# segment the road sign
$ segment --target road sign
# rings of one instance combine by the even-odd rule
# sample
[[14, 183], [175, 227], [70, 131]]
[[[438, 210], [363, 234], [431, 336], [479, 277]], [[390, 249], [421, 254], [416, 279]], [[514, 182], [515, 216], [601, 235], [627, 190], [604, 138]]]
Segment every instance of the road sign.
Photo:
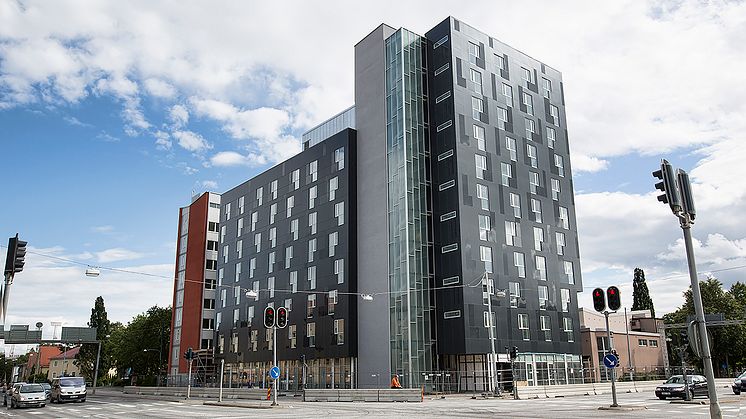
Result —
[[614, 368], [618, 366], [619, 364], [619, 359], [616, 355], [612, 354], [606, 354], [603, 359], [604, 365], [608, 368]]
[[280, 368], [277, 366], [273, 366], [270, 370], [269, 374], [270, 376], [273, 380], [277, 380], [280, 376]]
[[62, 327], [61, 340], [66, 341], [78, 341], [91, 343], [97, 341], [97, 332], [96, 328], [86, 327]]
[[[691, 321], [687, 328], [687, 334], [689, 338], [689, 344], [692, 350], [697, 357], [702, 358], [703, 351], [702, 344], [702, 339], [700, 333], [699, 328], [696, 321]], [[710, 344], [711, 349], [713, 340], [712, 335], [709, 329], [707, 331], [708, 337], [708, 341]]]

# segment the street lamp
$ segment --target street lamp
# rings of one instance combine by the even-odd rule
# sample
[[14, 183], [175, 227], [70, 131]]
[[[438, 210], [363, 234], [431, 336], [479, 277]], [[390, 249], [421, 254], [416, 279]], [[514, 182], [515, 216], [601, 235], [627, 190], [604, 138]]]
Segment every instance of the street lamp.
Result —
[[97, 277], [100, 275], [100, 271], [99, 269], [95, 267], [89, 266], [86, 270], [85, 275], [89, 277]]

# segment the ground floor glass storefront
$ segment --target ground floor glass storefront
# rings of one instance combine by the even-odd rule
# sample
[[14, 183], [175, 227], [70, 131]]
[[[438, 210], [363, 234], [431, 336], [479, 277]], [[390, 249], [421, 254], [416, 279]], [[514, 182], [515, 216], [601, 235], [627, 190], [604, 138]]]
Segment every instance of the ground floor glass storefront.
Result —
[[[278, 361], [281, 373], [279, 381], [279, 389], [293, 391], [304, 388], [318, 388], [339, 389], [354, 388], [354, 382], [356, 363], [356, 358], [341, 358], [327, 359], [314, 359], [305, 361], [305, 369], [302, 360], [292, 360]], [[225, 387], [252, 387], [267, 388], [272, 380], [269, 377], [269, 370], [273, 367], [272, 362], [249, 362], [245, 363], [225, 364], [223, 382]]]

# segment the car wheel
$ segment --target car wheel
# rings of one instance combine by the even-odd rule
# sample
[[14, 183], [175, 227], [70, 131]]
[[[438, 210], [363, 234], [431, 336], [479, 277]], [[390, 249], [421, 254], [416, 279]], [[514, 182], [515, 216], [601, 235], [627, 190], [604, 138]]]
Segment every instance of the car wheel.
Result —
[[740, 395], [740, 391], [736, 390], [733, 390], [734, 394], [736, 395]]

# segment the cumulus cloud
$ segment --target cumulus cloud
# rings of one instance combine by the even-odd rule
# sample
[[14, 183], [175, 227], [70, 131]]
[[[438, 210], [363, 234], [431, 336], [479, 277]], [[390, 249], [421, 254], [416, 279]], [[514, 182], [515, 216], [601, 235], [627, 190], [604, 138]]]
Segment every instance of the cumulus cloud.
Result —
[[179, 145], [186, 150], [198, 153], [212, 148], [212, 145], [207, 142], [200, 134], [189, 131], [175, 131], [173, 134], [174, 138], [177, 140]]
[[203, 189], [212, 191], [216, 191], [218, 188], [218, 184], [216, 181], [210, 180], [205, 180], [200, 183], [200, 184]]
[[177, 92], [176, 88], [170, 84], [162, 80], [154, 78], [149, 78], [144, 81], [144, 86], [148, 93], [153, 96], [161, 98], [173, 98]]
[[596, 157], [584, 155], [585, 154], [575, 154], [571, 156], [573, 167], [573, 171], [577, 173], [584, 172], [598, 172], [606, 169], [609, 163], [607, 160], [603, 160]]
[[177, 128], [181, 128], [187, 124], [189, 120], [189, 113], [186, 107], [178, 104], [171, 107], [169, 111], [169, 118], [174, 126]]
[[114, 262], [137, 259], [142, 258], [146, 254], [122, 248], [112, 248], [101, 251], [95, 253], [97, 259], [99, 263], [107, 263]]

